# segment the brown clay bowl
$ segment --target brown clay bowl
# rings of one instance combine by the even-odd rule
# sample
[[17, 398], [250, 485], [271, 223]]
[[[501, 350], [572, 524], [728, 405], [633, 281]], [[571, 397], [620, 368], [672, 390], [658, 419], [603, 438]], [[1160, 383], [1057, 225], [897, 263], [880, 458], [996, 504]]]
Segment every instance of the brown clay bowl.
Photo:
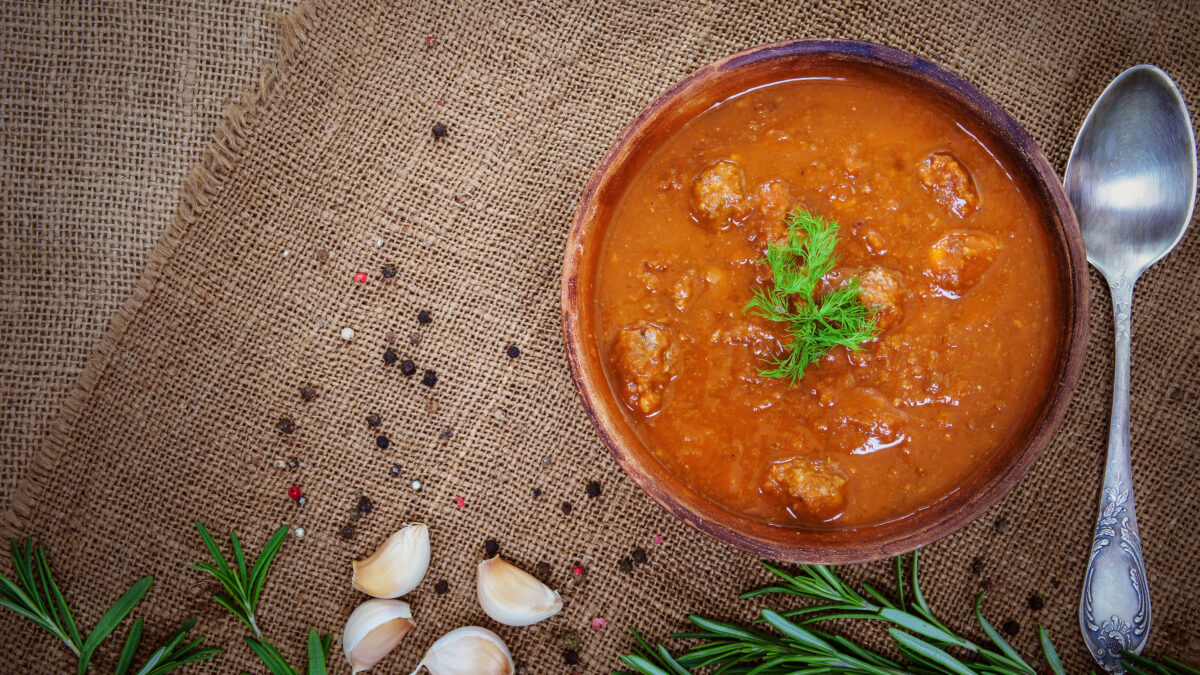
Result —
[[[688, 524], [721, 541], [767, 558], [806, 563], [842, 563], [874, 560], [906, 552], [950, 534], [976, 518], [1009, 492], [1043, 451], [1063, 417], [1080, 374], [1087, 333], [1088, 275], [1080, 230], [1057, 175], [1032, 139], [1009, 114], [966, 80], [934, 64], [897, 49], [851, 41], [806, 40], [771, 44], [737, 53], [698, 70], [668, 90], [634, 118], [600, 162], [586, 188], [567, 241], [562, 282], [563, 327], [567, 358], [584, 405], [601, 439], [630, 477], [657, 502]], [[599, 251], [611, 214], [627, 184], [650, 153], [683, 124], [717, 102], [757, 85], [802, 76], [850, 69], [868, 69], [941, 101], [987, 137], [986, 142], [1033, 200], [1051, 237], [1063, 316], [1055, 339], [1057, 371], [1052, 391], [1032, 404], [1025, 429], [1005, 448], [999, 450], [956, 491], [915, 514], [893, 522], [855, 529], [809, 530], [773, 525], [729, 511], [703, 497], [669, 472], [640, 441], [608, 381], [595, 335], [593, 289]]]

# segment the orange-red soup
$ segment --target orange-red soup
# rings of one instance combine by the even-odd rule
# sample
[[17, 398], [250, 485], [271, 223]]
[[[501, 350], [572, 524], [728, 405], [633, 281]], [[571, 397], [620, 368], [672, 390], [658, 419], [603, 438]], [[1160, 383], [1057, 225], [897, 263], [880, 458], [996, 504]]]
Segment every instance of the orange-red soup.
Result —
[[[607, 232], [596, 285], [597, 335], [610, 382], [640, 437], [670, 471], [699, 493], [737, 512], [770, 522], [808, 527], [853, 527], [901, 518], [948, 495], [1022, 427], [1030, 403], [1040, 400], [1049, 376], [1055, 303], [1048, 236], [1027, 199], [996, 157], [939, 103], [861, 72], [844, 78], [792, 80], [754, 89], [713, 107], [682, 127], [650, 157], [626, 190]], [[762, 256], [768, 241], [781, 241], [786, 211], [799, 206], [840, 224], [839, 264], [825, 281], [831, 288], [857, 275], [882, 332], [857, 352], [837, 347], [795, 384], [760, 375], [764, 358], [784, 353], [786, 339], [779, 325], [742, 312], [754, 289], [771, 279]]]

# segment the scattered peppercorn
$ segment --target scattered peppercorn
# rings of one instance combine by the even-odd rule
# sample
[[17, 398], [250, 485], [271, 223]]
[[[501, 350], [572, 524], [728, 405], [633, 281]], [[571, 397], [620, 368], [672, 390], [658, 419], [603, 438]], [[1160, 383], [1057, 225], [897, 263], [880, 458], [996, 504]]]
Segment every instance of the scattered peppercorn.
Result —
[[518, 358], [521, 354], [521, 350], [515, 345], [509, 345], [506, 350], [506, 355], [511, 359]]
[[564, 660], [567, 665], [576, 665], [580, 662], [580, 658], [578, 653], [574, 650], [566, 650], [563, 656]]
[[380, 415], [376, 414], [371, 414], [367, 416], [366, 421], [368, 427], [373, 428], [378, 427], [381, 423], [381, 419]]
[[414, 346], [419, 345], [421, 341], [421, 337], [420, 333], [414, 332], [409, 335], [410, 343]]
[[288, 488], [287, 493], [289, 497], [294, 500], [298, 499], [302, 496], [302, 492], [301, 488], [297, 485], [293, 485]]
[[294, 458], [289, 459], [287, 463], [288, 468], [292, 469], [296, 469], [300, 466], [300, 462], [298, 458], [292, 457]]
[[632, 551], [631, 554], [633, 561], [638, 564], [643, 564], [647, 562], [647, 555], [643, 548], [637, 548]]
[[353, 538], [355, 534], [355, 527], [351, 524], [347, 524], [341, 529], [340, 534], [341, 537], [346, 540], [349, 540]]
[[1003, 629], [1005, 633], [1011, 636], [1014, 636], [1018, 634], [1020, 629], [1019, 623], [1014, 620], [1007, 620], [1003, 625]]
[[369, 513], [373, 510], [373, 504], [369, 498], [364, 496], [359, 499], [357, 504], [357, 508], [359, 512], [364, 514]]
[[552, 573], [552, 569], [549, 563], [543, 561], [538, 563], [535, 569], [537, 576], [544, 581], [549, 579]]
[[536, 499], [540, 499], [541, 495], [542, 497], [543, 491], [539, 488], [534, 488], [532, 491], [533, 497]]
[[407, 377], [412, 376], [417, 370], [415, 363], [410, 359], [406, 359], [401, 364], [400, 368], [403, 375]]
[[578, 577], [582, 575], [585, 569], [580, 565], [576, 564], [572, 569], [573, 576]]
[[492, 556], [496, 555], [499, 551], [499, 546], [498, 542], [494, 539], [490, 539], [485, 542], [485, 551], [487, 555]]
[[277, 427], [279, 431], [285, 434], [293, 433], [294, 427], [292, 420], [286, 417], [281, 417], [277, 424]]
[[398, 464], [393, 464], [389, 471], [389, 475], [394, 477], [400, 475], [401, 471], [401, 466]]
[[588, 496], [593, 498], [598, 497], [601, 493], [601, 487], [600, 483], [596, 481], [592, 481], [587, 484], [586, 488], [586, 492]]
[[306, 505], [308, 501], [308, 497], [301, 495], [296, 499], [297, 505], [302, 507]]
[[368, 275], [364, 272], [359, 272], [354, 275], [354, 279], [356, 282], [365, 284], [368, 280]]
[[430, 312], [426, 310], [423, 310], [418, 313], [418, 317], [417, 318], [420, 325], [426, 325], [431, 323], [432, 319]]
[[1004, 533], [1008, 531], [1009, 527], [1009, 522], [1004, 518], [998, 518], [994, 524], [994, 528], [997, 533]]
[[395, 351], [389, 349], [384, 352], [382, 357], [384, 362], [390, 365], [395, 363], [398, 357]]
[[573, 631], [570, 631], [563, 635], [561, 642], [564, 649], [576, 649], [581, 643], [581, 639], [577, 632]]
[[981, 558], [975, 557], [971, 564], [971, 572], [976, 575], [981, 574], [984, 568], [984, 562]]
[[627, 573], [633, 572], [633, 562], [630, 558], [626, 557], [620, 560], [618, 564], [620, 571]]
[[569, 515], [572, 511], [573, 507], [570, 502], [563, 502], [561, 505], [562, 512], [566, 515]]
[[1041, 611], [1044, 607], [1044, 601], [1040, 596], [1036, 595], [1032, 595], [1028, 597], [1027, 603], [1030, 609], [1034, 611]]
[[437, 377], [435, 371], [431, 370], [425, 370], [422, 380], [422, 384], [428, 387], [432, 388], [437, 382]]
[[435, 123], [432, 127], [432, 133], [435, 138], [445, 138], [448, 134], [448, 128], [444, 124], [440, 123]]
[[391, 278], [395, 277], [397, 271], [395, 265], [385, 265], [382, 269], [382, 276], [385, 278]]
[[450, 440], [453, 436], [453, 430], [448, 428], [442, 430], [439, 434], [439, 438], [442, 440]]
[[439, 580], [434, 587], [435, 593], [439, 595], [445, 595], [449, 590], [449, 585], [447, 581], [443, 580]]
[[390, 443], [389, 439], [385, 436], [376, 436], [376, 443], [379, 449], [384, 450], [388, 449]]
[[302, 399], [307, 402], [313, 400], [316, 396], [315, 389], [310, 386], [307, 386], [300, 389], [300, 395]]

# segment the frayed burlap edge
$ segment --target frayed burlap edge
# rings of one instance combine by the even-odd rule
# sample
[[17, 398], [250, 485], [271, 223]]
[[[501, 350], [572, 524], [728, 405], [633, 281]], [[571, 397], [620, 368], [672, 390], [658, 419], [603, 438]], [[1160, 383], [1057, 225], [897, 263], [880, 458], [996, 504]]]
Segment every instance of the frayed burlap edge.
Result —
[[[327, 6], [326, 0], [306, 0], [286, 15], [272, 14], [278, 25], [278, 43], [274, 56], [266, 63], [258, 83], [247, 88], [239, 102], [230, 107], [216, 131], [215, 136], [181, 187], [179, 205], [165, 232], [150, 252], [146, 266], [130, 297], [118, 312], [108, 330], [94, 350], [79, 378], [66, 397], [63, 407], [52, 423], [46, 441], [31, 462], [0, 522], [0, 541], [31, 534], [27, 530], [28, 524], [58, 465], [71, 450], [70, 437], [86, 402], [104, 376], [128, 329], [157, 285], [164, 269], [176, 254], [183, 239], [204, 213], [239, 161], [247, 139], [272, 96], [276, 86], [294, 62], [298, 50], [308, 36], [314, 23]], [[0, 545], [0, 556], [7, 562], [11, 552]]]

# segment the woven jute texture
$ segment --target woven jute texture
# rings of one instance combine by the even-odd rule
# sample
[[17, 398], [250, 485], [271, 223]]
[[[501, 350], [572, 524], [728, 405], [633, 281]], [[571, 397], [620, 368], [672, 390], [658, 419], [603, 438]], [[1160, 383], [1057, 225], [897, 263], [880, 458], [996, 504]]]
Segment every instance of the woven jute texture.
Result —
[[[16, 494], [4, 523], [11, 534], [34, 534], [50, 551], [58, 579], [87, 627], [137, 577], [153, 573], [157, 583], [140, 609], [152, 643], [190, 615], [201, 617], [197, 632], [229, 652], [196, 672], [260, 671], [238, 623], [207, 598], [214, 588], [188, 566], [205, 555], [190, 523], [200, 518], [218, 533], [235, 529], [254, 551], [281, 522], [306, 531], [286, 543], [264, 592], [259, 621], [266, 636], [297, 664], [307, 628], [336, 633], [361, 596], [349, 588], [349, 561], [367, 554], [404, 521], [429, 522], [435, 550], [429, 576], [410, 598], [418, 626], [378, 672], [408, 672], [426, 646], [444, 631], [469, 622], [494, 627], [475, 602], [474, 568], [492, 537], [506, 557], [527, 568], [546, 561], [567, 605], [560, 615], [530, 628], [496, 628], [530, 672], [606, 672], [629, 643], [630, 626], [661, 640], [690, 611], [748, 620], [754, 607], [734, 595], [765, 580], [754, 558], [714, 542], [672, 520], [629, 482], [600, 445], [576, 398], [563, 358], [558, 319], [559, 258], [572, 212], [590, 171], [623, 124], [658, 93], [697, 66], [738, 49], [778, 39], [830, 36], [865, 39], [908, 49], [963, 73], [1014, 113], [1061, 168], [1081, 117], [1107, 81], [1129, 65], [1149, 60], [1168, 69], [1188, 97], [1200, 93], [1200, 6], [915, 5], [850, 3], [716, 6], [683, 0], [670, 3], [457, 6], [445, 3], [320, 2], [303, 5], [281, 23], [279, 47], [259, 85], [231, 111], [183, 189], [179, 205], [127, 302], [89, 363]], [[1093, 332], [1080, 390], [1053, 445], [1014, 492], [976, 523], [924, 551], [923, 588], [939, 614], [974, 637], [968, 601], [990, 582], [986, 611], [998, 623], [1018, 623], [1017, 648], [1035, 654], [1034, 626], [1045, 623], [1073, 671], [1088, 667], [1075, 616], [1106, 439], [1112, 340], [1107, 293], [1094, 275]], [[1200, 326], [1190, 301], [1200, 295], [1200, 249], [1194, 232], [1138, 286], [1134, 324], [1133, 442], [1140, 517], [1156, 608], [1150, 653], [1197, 660], [1196, 495]], [[54, 640], [5, 613], [0, 622], [13, 672], [61, 672], [70, 666]], [[87, 222], [88, 194], [63, 202], [57, 217], [94, 231], [111, 225]], [[888, 584], [886, 563], [845, 569], [847, 576]], [[579, 666], [564, 665], [561, 643], [570, 631], [581, 637]], [[380, 358], [388, 346], [420, 367], [412, 378]], [[114, 171], [120, 160], [80, 167], [66, 154], [61, 171]], [[649, 560], [625, 574], [617, 561], [643, 548]], [[302, 486], [309, 503], [299, 508], [285, 494], [291, 484]], [[450, 128], [444, 140], [429, 133], [435, 121]], [[584, 494], [589, 480], [603, 484], [600, 497]], [[1031, 593], [1046, 600], [1041, 612], [1028, 608]], [[420, 383], [425, 369], [437, 372], [433, 388]], [[602, 631], [588, 627], [596, 615], [609, 619]], [[101, 656], [102, 666], [112, 662], [116, 640]], [[368, 514], [355, 508], [364, 494], [373, 506]], [[276, 428], [283, 416], [294, 423], [288, 435]]]

